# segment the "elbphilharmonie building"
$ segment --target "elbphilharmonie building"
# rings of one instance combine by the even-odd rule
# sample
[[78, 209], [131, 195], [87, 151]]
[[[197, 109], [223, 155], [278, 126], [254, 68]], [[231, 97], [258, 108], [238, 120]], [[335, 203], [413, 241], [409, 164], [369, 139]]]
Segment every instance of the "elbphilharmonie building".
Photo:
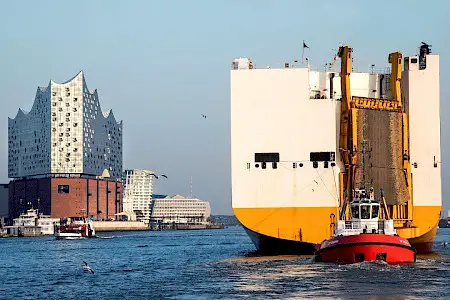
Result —
[[[107, 182], [121, 185], [120, 180], [122, 173], [122, 122], [117, 122], [111, 110], [102, 113], [97, 90], [88, 90], [83, 71], [67, 81], [59, 84], [52, 79], [46, 87], [38, 87], [33, 105], [29, 112], [20, 109], [15, 117], [8, 120], [8, 176], [15, 179], [10, 186], [10, 202], [15, 215], [31, 205], [51, 215], [65, 217], [69, 214], [80, 214], [74, 210], [76, 206], [88, 214], [102, 219], [111, 217], [121, 209], [117, 205], [117, 186], [114, 191], [116, 195], [112, 196], [112, 189]], [[77, 202], [73, 209], [69, 209], [71, 203], [58, 204], [52, 200], [58, 196], [66, 196]], [[74, 178], [79, 181], [67, 184], [59, 182], [57, 185], [54, 179], [69, 180]], [[103, 193], [107, 202], [113, 202], [100, 209]], [[25, 183], [28, 187], [19, 187], [21, 183]], [[30, 189], [30, 185], [39, 187]], [[103, 192], [102, 185], [106, 186]]]

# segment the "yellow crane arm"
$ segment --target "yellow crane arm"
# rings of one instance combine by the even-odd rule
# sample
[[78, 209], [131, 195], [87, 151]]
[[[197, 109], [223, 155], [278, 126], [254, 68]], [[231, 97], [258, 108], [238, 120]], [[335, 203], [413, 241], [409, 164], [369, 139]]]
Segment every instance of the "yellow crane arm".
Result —
[[399, 107], [400, 106], [402, 105], [401, 98], [401, 86], [402, 64], [402, 54], [399, 52], [394, 52], [389, 54], [389, 63], [391, 63], [391, 77], [390, 77], [392, 96], [392, 100], [398, 103]]
[[341, 69], [340, 73], [341, 85], [341, 100], [340, 123], [340, 132], [339, 147], [342, 161], [345, 165], [345, 170], [344, 174], [341, 174], [342, 182], [340, 194], [342, 199], [344, 197], [345, 191], [347, 191], [348, 201], [352, 201], [354, 176], [355, 166], [357, 162], [357, 117], [351, 95], [350, 76], [352, 69], [352, 61], [351, 57], [352, 49], [350, 46], [341, 46], [339, 49], [338, 55], [341, 59]]

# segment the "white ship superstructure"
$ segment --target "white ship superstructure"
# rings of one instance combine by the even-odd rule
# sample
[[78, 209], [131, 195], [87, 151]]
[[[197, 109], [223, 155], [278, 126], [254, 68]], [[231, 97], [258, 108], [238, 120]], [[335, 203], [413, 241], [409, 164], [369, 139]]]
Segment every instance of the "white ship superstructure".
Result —
[[32, 228], [35, 227], [37, 232], [43, 235], [53, 235], [54, 233], [55, 226], [59, 226], [60, 222], [60, 218], [51, 218], [50, 216], [37, 213], [39, 211], [35, 209], [30, 209], [25, 212], [27, 213], [22, 214], [17, 218], [13, 219], [13, 227], [19, 228], [24, 227]]

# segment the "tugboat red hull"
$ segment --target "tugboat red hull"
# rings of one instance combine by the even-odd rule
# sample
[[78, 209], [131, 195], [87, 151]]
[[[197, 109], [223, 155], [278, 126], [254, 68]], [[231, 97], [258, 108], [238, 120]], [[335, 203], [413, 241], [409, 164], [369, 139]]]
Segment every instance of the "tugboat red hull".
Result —
[[357, 234], [359, 235], [340, 236], [334, 237], [323, 242], [319, 250], [315, 254], [316, 261], [341, 263], [346, 264], [368, 261], [384, 261], [390, 264], [412, 263], [416, 261], [416, 250], [410, 244], [407, 239], [402, 238], [398, 236], [379, 234]]

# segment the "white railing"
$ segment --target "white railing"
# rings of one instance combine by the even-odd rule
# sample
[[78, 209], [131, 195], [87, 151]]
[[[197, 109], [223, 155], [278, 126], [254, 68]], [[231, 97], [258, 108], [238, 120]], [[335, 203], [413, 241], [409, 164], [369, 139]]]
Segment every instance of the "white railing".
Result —
[[359, 220], [357, 221], [338, 221], [337, 227], [336, 234], [349, 235], [363, 233], [372, 233], [395, 234], [396, 232], [394, 229], [393, 220], [378, 220], [374, 221], [366, 220]]

